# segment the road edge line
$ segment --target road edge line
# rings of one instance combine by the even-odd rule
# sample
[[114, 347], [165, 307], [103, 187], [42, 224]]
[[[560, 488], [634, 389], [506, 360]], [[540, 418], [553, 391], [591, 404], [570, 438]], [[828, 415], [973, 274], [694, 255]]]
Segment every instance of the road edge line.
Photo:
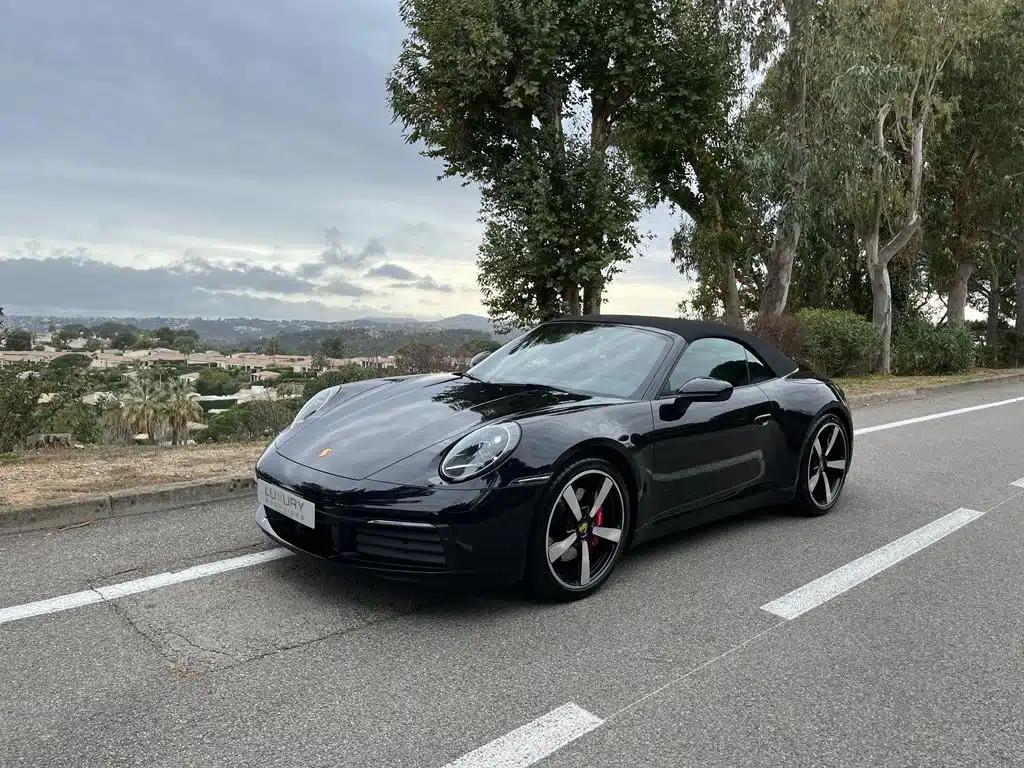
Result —
[[507, 733], [447, 764], [443, 768], [527, 768], [535, 764], [604, 723], [602, 719], [571, 701]]
[[962, 507], [878, 548], [761, 606], [761, 610], [782, 619], [792, 620], [840, 596], [886, 570], [918, 553], [988, 513]]

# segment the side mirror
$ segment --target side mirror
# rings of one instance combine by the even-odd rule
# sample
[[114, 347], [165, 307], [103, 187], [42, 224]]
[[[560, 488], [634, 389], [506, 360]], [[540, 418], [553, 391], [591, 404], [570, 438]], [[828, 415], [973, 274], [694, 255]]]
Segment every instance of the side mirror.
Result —
[[473, 357], [470, 362], [470, 368], [475, 366], [490, 356], [491, 352], [483, 351]]
[[676, 393], [676, 403], [681, 404], [692, 402], [718, 402], [728, 400], [734, 389], [733, 385], [723, 380], [710, 378], [695, 378], [685, 383]]

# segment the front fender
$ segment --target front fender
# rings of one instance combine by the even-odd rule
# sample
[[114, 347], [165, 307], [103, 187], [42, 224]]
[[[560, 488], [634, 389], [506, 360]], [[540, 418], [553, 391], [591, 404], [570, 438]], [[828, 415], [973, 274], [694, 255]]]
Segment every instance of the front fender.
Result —
[[544, 483], [568, 455], [577, 455], [588, 448], [614, 450], [632, 462], [637, 461], [633, 455], [641, 449], [634, 443], [634, 437], [648, 433], [653, 425], [650, 402], [642, 401], [579, 407], [517, 419], [522, 431], [520, 443], [512, 454], [497, 467], [481, 476], [461, 483], [449, 483], [440, 477], [439, 468], [443, 455], [458, 438], [441, 442], [420, 451], [372, 475], [372, 480], [405, 485], [448, 485], [461, 488], [482, 490]]

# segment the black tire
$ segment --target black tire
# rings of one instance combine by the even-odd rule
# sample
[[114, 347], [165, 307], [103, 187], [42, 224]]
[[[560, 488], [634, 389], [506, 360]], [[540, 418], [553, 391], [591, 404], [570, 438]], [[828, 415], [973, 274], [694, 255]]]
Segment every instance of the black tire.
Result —
[[[619, 471], [607, 461], [594, 457], [573, 462], [550, 481], [536, 514], [528, 545], [525, 584], [533, 596], [548, 600], [571, 601], [587, 597], [600, 589], [612, 574], [627, 545], [633, 513], [627, 484]], [[575, 506], [582, 516], [577, 518], [570, 502], [562, 493], [569, 487], [574, 488]], [[552, 561], [548, 556], [567, 543], [572, 536], [578, 537]], [[612, 481], [610, 488], [604, 490], [605, 479]], [[603, 490], [604, 498], [599, 506], [595, 505]], [[614, 541], [609, 538], [616, 530], [618, 538]], [[551, 532], [560, 534], [556, 541]]]
[[[799, 465], [795, 506], [799, 513], [806, 516], [823, 516], [832, 511], [840, 501], [845, 485], [850, 464], [850, 434], [845, 422], [835, 414], [828, 413], [816, 421], [809, 432], [809, 439]], [[844, 467], [838, 467], [841, 461]]]

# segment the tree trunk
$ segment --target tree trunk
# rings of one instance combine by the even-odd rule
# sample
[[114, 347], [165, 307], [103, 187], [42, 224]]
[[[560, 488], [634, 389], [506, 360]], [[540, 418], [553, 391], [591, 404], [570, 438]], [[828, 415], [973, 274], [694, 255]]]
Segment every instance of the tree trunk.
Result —
[[[888, 266], [894, 257], [904, 249], [921, 227], [921, 218], [918, 210], [919, 206], [923, 172], [924, 112], [914, 123], [911, 160], [912, 166], [907, 216], [899, 231], [883, 246], [880, 239], [880, 234], [885, 191], [882, 179], [881, 161], [876, 159], [872, 172], [874, 192], [871, 210], [865, 224], [861, 229], [872, 292], [873, 323], [880, 336], [880, 348], [874, 371], [885, 374], [891, 373], [892, 291]], [[880, 154], [885, 148], [884, 128], [892, 105], [884, 105], [875, 117], [875, 142]]]
[[958, 262], [956, 270], [950, 286], [947, 303], [947, 317], [950, 324], [958, 323], [962, 325], [965, 321], [965, 313], [968, 295], [969, 281], [974, 269], [974, 261], [965, 259]]
[[597, 278], [584, 286], [583, 298], [584, 312], [590, 315], [600, 315], [603, 301], [603, 279]]
[[871, 285], [873, 304], [872, 321], [880, 336], [880, 346], [873, 367], [875, 372], [889, 374], [891, 370], [892, 301], [891, 286], [887, 261], [880, 259], [879, 248], [879, 236], [877, 231], [865, 237], [866, 257]]
[[813, 0], [784, 0], [790, 33], [787, 53], [786, 84], [787, 119], [791, 143], [786, 172], [789, 188], [789, 199], [783, 201], [772, 249], [766, 260], [767, 274], [759, 308], [760, 316], [776, 316], [783, 313], [787, 305], [794, 263], [802, 231], [800, 220], [807, 188], [807, 49]]
[[724, 305], [725, 309], [725, 320], [727, 324], [733, 327], [741, 329], [743, 328], [742, 312], [740, 302], [738, 284], [734, 265], [730, 262], [726, 268], [726, 293]]
[[986, 345], [990, 363], [993, 367], [997, 367], [999, 362], [999, 324], [1001, 297], [999, 266], [998, 260], [994, 258], [991, 260], [991, 277], [987, 311]]
[[562, 293], [562, 297], [568, 308], [568, 314], [571, 316], [577, 316], [581, 315], [580, 294], [578, 284], [571, 280], [565, 282]]
[[1017, 336], [1017, 364], [1024, 363], [1024, 240], [1018, 240], [1016, 252], [1015, 287], [1015, 328]]

